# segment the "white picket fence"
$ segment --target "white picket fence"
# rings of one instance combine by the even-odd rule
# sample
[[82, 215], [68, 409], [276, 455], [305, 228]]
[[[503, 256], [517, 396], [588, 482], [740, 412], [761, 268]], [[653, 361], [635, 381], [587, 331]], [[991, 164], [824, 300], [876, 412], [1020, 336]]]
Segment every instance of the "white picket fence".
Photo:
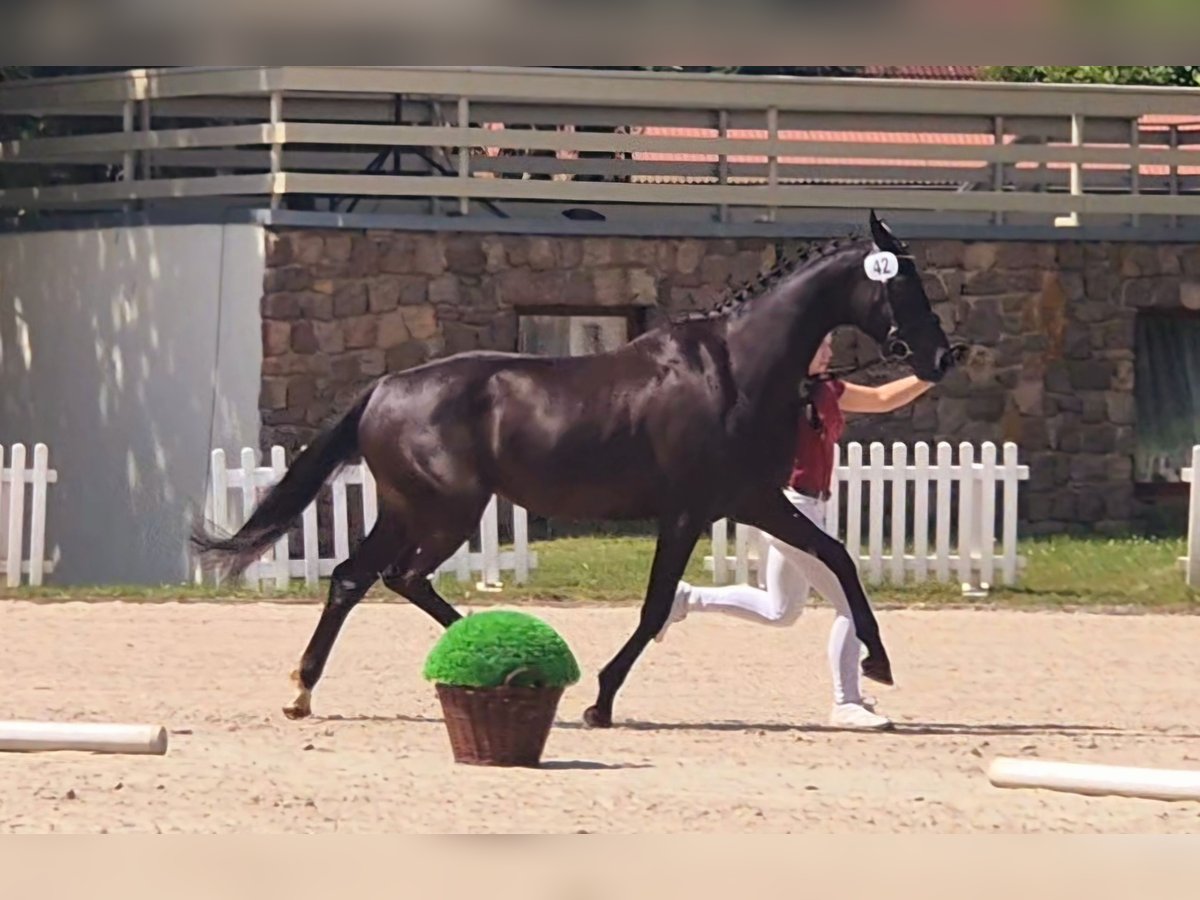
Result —
[[[368, 467], [362, 463], [344, 467], [325, 489], [331, 493], [333, 557], [322, 557], [319, 552], [318, 502], [314, 500], [303, 512], [301, 522], [302, 544], [299, 558], [292, 558], [286, 536], [248, 568], [243, 579], [247, 585], [257, 587], [267, 582], [284, 591], [292, 578], [303, 578], [307, 585], [315, 585], [320, 578], [329, 578], [335, 567], [350, 554], [349, 486], [359, 486], [364, 534], [374, 525], [377, 517], [376, 483]], [[482, 516], [478, 532], [437, 569], [434, 575], [453, 574], [460, 583], [479, 575], [485, 587], [498, 585], [504, 572], [512, 573], [515, 584], [525, 584], [531, 570], [537, 567], [537, 554], [529, 550], [527, 513], [523, 508], [512, 505], [512, 549], [500, 548], [498, 500], [493, 496]], [[243, 524], [267, 489], [281, 479], [287, 468], [284, 448], [276, 444], [271, 450], [271, 465], [260, 465], [260, 453], [248, 446], [241, 450], [240, 467], [229, 469], [223, 449], [211, 451], [210, 486], [206, 499], [205, 521], [231, 534]], [[194, 577], [199, 584], [203, 577], [198, 566]]]
[[[895, 443], [887, 460], [883, 443], [871, 443], [867, 462], [860, 443], [837, 447], [831, 500], [827, 505], [827, 528], [844, 542], [868, 584], [957, 580], [966, 590], [984, 590], [994, 584], [1014, 585], [1026, 562], [1017, 552], [1017, 496], [1019, 483], [1029, 478], [1029, 466], [1018, 465], [1018, 448], [1014, 443], [974, 445], [961, 442], [956, 461], [951, 443], [939, 443], [931, 460], [931, 445]], [[0, 568], [10, 586], [18, 585], [23, 572], [34, 586], [54, 570], [54, 560], [45, 558], [46, 486], [57, 481], [44, 444], [35, 446], [33, 469], [25, 469], [26, 448], [18, 443], [6, 454], [0, 445], [0, 464], [8, 460], [0, 485]], [[318, 544], [318, 509], [316, 501], [303, 512], [301, 552], [293, 559], [285, 538], [245, 572], [248, 585], [271, 584], [285, 590], [293, 577], [312, 585], [331, 575], [334, 567], [350, 553], [349, 486], [359, 486], [363, 526], [370, 528], [377, 514], [374, 478], [362, 464], [346, 467], [331, 483], [333, 556], [320, 556]], [[484, 512], [477, 533], [436, 571], [466, 583], [477, 578], [486, 586], [498, 584], [505, 572], [521, 585], [538, 565], [537, 553], [529, 549], [527, 512], [512, 506], [512, 547], [500, 547], [498, 502], [494, 496]], [[223, 449], [212, 451], [210, 489], [205, 506], [205, 520], [232, 534], [241, 525], [260, 497], [286, 470], [284, 449], [275, 445], [269, 466], [260, 465], [258, 451], [243, 447], [239, 467], [229, 469]], [[759, 562], [765, 558], [766, 536], [745, 525], [735, 525], [731, 544], [728, 521], [713, 523], [710, 553], [703, 562], [716, 584], [762, 582]], [[1181, 479], [1191, 485], [1187, 554], [1177, 560], [1190, 587], [1200, 587], [1200, 455], [1200, 444], [1193, 449], [1192, 467], [1182, 470]], [[891, 498], [891, 524], [885, 543], [885, 495]], [[25, 484], [32, 487], [28, 530], [25, 526]], [[1001, 525], [997, 534], [997, 502]], [[23, 552], [27, 530], [29, 551]]]
[[[27, 448], [19, 443], [11, 446], [6, 453], [4, 446], [0, 444], [0, 572], [5, 574], [7, 587], [17, 587], [22, 583], [22, 575], [27, 575], [29, 586], [42, 586], [44, 575], [54, 572], [54, 560], [45, 557], [48, 485], [57, 482], [57, 472], [49, 467], [47, 445], [39, 443], [34, 446], [33, 468], [26, 468]], [[30, 490], [30, 499], [26, 504], [26, 485]], [[28, 508], [28, 525], [25, 517]]]
[[[876, 586], [886, 580], [894, 583], [957, 580], [967, 591], [983, 591], [996, 582], [997, 571], [1002, 584], [1013, 585], [1026, 560], [1017, 553], [1017, 483], [1029, 478], [1029, 467], [1018, 464], [1018, 447], [1006, 442], [999, 461], [995, 443], [982, 444], [977, 462], [974, 445], [962, 442], [955, 462], [951, 443], [938, 443], [935, 461], [931, 461], [928, 443], [916, 443], [909, 463], [907, 445], [895, 442], [889, 462], [882, 442], [871, 443], [868, 463], [864, 464], [862, 444], [849, 443], [844, 464], [840, 445], [836, 450], [831, 499], [826, 505], [827, 529], [845, 543], [852, 558], [857, 559], [865, 582]], [[720, 520], [712, 527], [712, 552], [704, 561], [716, 584], [728, 583], [731, 570], [735, 582], [763, 584], [759, 563], [765, 558], [766, 537], [756, 529], [736, 523], [733, 554], [729, 553], [728, 520]], [[891, 494], [890, 542], [884, 543], [885, 491]], [[995, 524], [998, 491], [1003, 510], [998, 545]], [[868, 532], [865, 551], [862, 545], [862, 525], [865, 514]], [[845, 529], [841, 521], [841, 502], [845, 496]], [[931, 547], [930, 522], [934, 527]], [[957, 536], [952, 548], [951, 532]], [[868, 496], [864, 507], [864, 486]]]
[[1181, 469], [1181, 481], [1190, 484], [1187, 541], [1186, 549], [1187, 555], [1178, 560], [1180, 567], [1184, 570], [1186, 583], [1190, 588], [1200, 589], [1200, 477], [1196, 477], [1200, 470], [1200, 444], [1192, 449], [1192, 467]]

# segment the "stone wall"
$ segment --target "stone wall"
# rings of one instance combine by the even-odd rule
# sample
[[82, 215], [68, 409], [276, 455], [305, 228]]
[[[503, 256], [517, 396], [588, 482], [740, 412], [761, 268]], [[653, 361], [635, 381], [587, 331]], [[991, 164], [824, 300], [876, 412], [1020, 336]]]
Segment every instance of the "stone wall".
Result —
[[[561, 238], [377, 231], [285, 229], [269, 233], [263, 312], [262, 445], [298, 446], [374, 376], [465, 349], [516, 349], [518, 311], [636, 307], [648, 327], [668, 313], [712, 306], [728, 284], [747, 281], [792, 247], [763, 240]], [[1134, 321], [1139, 308], [1200, 308], [1200, 250], [1181, 245], [1050, 243], [973, 243], [913, 242], [927, 276], [928, 293], [949, 332], [980, 347], [971, 364], [904, 410], [887, 416], [851, 417], [848, 440], [1016, 441], [1032, 478], [1022, 489], [1021, 511], [1026, 535], [1095, 528], [1108, 534], [1127, 530], [1136, 519], [1132, 470], [1134, 439]], [[872, 358], [876, 352], [869, 339], [852, 332], [838, 335], [836, 364]], [[864, 377], [869, 384], [906, 372], [895, 368]]]
[[262, 404], [264, 446], [277, 442], [291, 448], [306, 440], [374, 376], [448, 354], [475, 348], [515, 350], [519, 309], [637, 307], [651, 325], [665, 312], [712, 306], [729, 280], [747, 281], [775, 262], [775, 248], [765, 240], [702, 242], [415, 234], [395, 231], [335, 231], [295, 230], [268, 233], [263, 319], [264, 362]]

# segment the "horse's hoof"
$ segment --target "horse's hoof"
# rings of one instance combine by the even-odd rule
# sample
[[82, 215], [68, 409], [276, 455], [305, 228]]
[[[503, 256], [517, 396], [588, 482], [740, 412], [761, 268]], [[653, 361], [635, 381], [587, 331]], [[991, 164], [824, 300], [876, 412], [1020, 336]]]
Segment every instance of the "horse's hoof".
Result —
[[302, 690], [296, 700], [289, 706], [282, 708], [286, 717], [291, 720], [298, 720], [308, 718], [311, 714], [311, 693], [306, 690]]
[[888, 686], [893, 686], [894, 684], [890, 663], [886, 658], [880, 658], [869, 656], [862, 662], [862, 674], [869, 679]]
[[612, 719], [610, 714], [604, 714], [599, 711], [597, 707], [594, 706], [587, 709], [584, 714], [583, 720], [586, 726], [590, 728], [600, 728], [607, 729], [612, 727]]
[[296, 720], [307, 718], [311, 715], [311, 690], [303, 686], [299, 670], [295, 670], [290, 677], [294, 684], [298, 687], [299, 691], [295, 700], [290, 706], [282, 708], [287, 719]]

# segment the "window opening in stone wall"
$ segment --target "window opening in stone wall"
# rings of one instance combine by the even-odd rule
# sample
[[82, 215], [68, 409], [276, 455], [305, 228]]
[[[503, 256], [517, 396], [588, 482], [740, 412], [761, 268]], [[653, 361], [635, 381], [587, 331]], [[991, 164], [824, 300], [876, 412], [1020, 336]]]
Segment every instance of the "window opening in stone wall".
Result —
[[1135, 325], [1135, 381], [1134, 392], [1136, 416], [1134, 466], [1135, 482], [1141, 485], [1181, 484], [1181, 469], [1190, 466], [1192, 447], [1200, 442], [1200, 315], [1146, 311], [1138, 314]]
[[554, 314], [539, 313], [518, 316], [518, 352], [547, 356], [584, 356], [617, 349], [632, 338], [630, 316], [621, 313], [604, 315]]

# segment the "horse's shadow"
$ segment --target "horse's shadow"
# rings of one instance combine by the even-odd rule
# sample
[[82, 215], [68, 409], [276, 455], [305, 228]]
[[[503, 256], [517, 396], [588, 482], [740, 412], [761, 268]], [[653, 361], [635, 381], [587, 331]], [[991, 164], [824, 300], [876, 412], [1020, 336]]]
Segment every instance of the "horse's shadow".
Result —
[[[1168, 731], [1129, 730], [1111, 726], [1059, 723], [992, 723], [898, 722], [887, 734], [902, 737], [973, 736], [983, 737], [994, 736], [1122, 737], [1198, 739], [1200, 734]], [[847, 734], [845, 729], [827, 725], [778, 722], [758, 723], [735, 720], [703, 722], [659, 722], [639, 720], [627, 720], [614, 723], [614, 730], [646, 732], [666, 732], [798, 734]], [[391, 716], [341, 716], [313, 717], [312, 722], [381, 722], [429, 725], [444, 725], [443, 717], [399, 714]], [[577, 720], [555, 719], [554, 728], [571, 731], [584, 730], [589, 727]], [[574, 765], [581, 768], [616, 768], [599, 764], [579, 763]], [[549, 767], [570, 768], [571, 764], [559, 763]]]
[[543, 760], [538, 767], [544, 770], [584, 771], [647, 769], [654, 768], [650, 763], [618, 763], [612, 764], [593, 761], [575, 760], [551, 760]]
[[[1081, 724], [1049, 723], [1016, 724], [1012, 723], [951, 723], [897, 722], [891, 730], [882, 733], [902, 737], [959, 736], [1104, 737], [1147, 737], [1151, 738], [1174, 737], [1185, 739], [1200, 738], [1200, 734], [1164, 731], [1138, 731], [1112, 727]], [[615, 728], [634, 731], [661, 732], [738, 733], [757, 734], [849, 734], [846, 729], [821, 724], [759, 723], [735, 721], [694, 723], [682, 722], [655, 722], [632, 720], [615, 723]], [[587, 727], [577, 722], [565, 722], [555, 726], [567, 729], [579, 729]]]
[[[399, 714], [393, 715], [336, 715], [314, 716], [308, 720], [314, 724], [351, 723], [399, 723], [425, 725], [445, 725], [443, 717]], [[546, 759], [540, 762], [538, 769], [552, 771], [597, 771], [647, 769], [654, 768], [651, 763], [606, 763], [590, 760]], [[574, 723], [556, 722], [555, 728], [569, 728]]]

